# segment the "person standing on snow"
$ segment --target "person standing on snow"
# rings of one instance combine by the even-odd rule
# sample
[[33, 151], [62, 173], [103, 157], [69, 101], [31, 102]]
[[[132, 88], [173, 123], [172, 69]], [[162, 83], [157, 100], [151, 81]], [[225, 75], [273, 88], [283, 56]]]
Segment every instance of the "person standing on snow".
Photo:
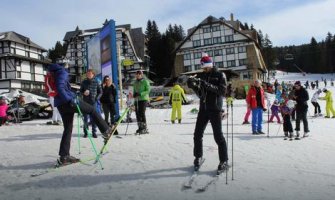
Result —
[[281, 97], [283, 97], [283, 100], [280, 106], [280, 110], [283, 118], [283, 128], [285, 140], [289, 137], [291, 141], [293, 138], [293, 129], [291, 121], [291, 113], [293, 110], [295, 106], [295, 101], [288, 98], [289, 97], [285, 94]]
[[61, 119], [61, 117], [58, 110], [54, 105], [54, 98], [57, 94], [57, 92], [53, 90], [52, 86], [50, 85], [55, 85], [54, 81], [56, 81], [50, 76], [54, 76], [50, 73], [52, 72], [47, 72], [46, 76], [45, 77], [45, 91], [47, 94], [49, 98], [49, 103], [51, 104], [52, 108], [52, 121], [48, 121], [47, 124], [50, 125], [60, 125], [62, 124]]
[[324, 87], [323, 91], [325, 94], [325, 96], [324, 97], [320, 97], [321, 100], [326, 100], [326, 114], [325, 118], [330, 118], [330, 112], [331, 112], [333, 116], [331, 117], [334, 118], [335, 118], [335, 112], [333, 106], [333, 100], [331, 91], [330, 91], [325, 88]]
[[178, 123], [181, 123], [182, 117], [182, 110], [181, 112], [182, 103], [186, 103], [186, 99], [185, 96], [184, 91], [178, 84], [174, 84], [174, 87], [170, 90], [169, 95], [169, 104], [172, 105], [171, 121], [174, 125], [176, 117], [176, 113], [177, 113]]
[[323, 115], [321, 113], [321, 109], [319, 104], [318, 102], [319, 96], [321, 93], [322, 92], [321, 89], [318, 89], [313, 95], [311, 99], [311, 103], [312, 103], [315, 109], [314, 111], [314, 115], [315, 117]]
[[296, 133], [296, 139], [299, 139], [300, 133], [299, 135], [300, 127], [300, 123], [301, 119], [303, 121], [304, 129], [304, 133], [303, 137], [309, 136], [308, 135], [309, 131], [307, 117], [308, 108], [308, 104], [307, 102], [309, 99], [309, 95], [306, 89], [301, 86], [301, 82], [300, 81], [296, 81], [294, 85], [295, 89], [295, 90], [293, 98], [297, 103], [296, 106], [296, 129], [295, 127]]
[[149, 100], [150, 86], [149, 81], [143, 77], [143, 71], [140, 70], [136, 72], [136, 80], [134, 81], [133, 88], [133, 94], [136, 116], [138, 127], [137, 131], [136, 129], [136, 134], [145, 134], [149, 133], [147, 127], [147, 125], [145, 113], [147, 104]]
[[[99, 83], [95, 78], [95, 74], [93, 70], [92, 69], [88, 69], [86, 73], [86, 77], [87, 77], [81, 84], [80, 91], [83, 96], [83, 101], [97, 108], [97, 103], [102, 95], [102, 91]], [[88, 137], [87, 136], [89, 127], [88, 122], [89, 117], [92, 119], [92, 116], [88, 115], [89, 114], [84, 114], [84, 129], [83, 127], [84, 133], [84, 138]], [[93, 138], [97, 138], [96, 129], [96, 125], [93, 120], [91, 120], [92, 130], [92, 134]]]
[[199, 111], [197, 117], [195, 129], [194, 134], [194, 148], [193, 153], [195, 158], [194, 163], [195, 170], [199, 169], [200, 164], [203, 159], [203, 137], [204, 131], [209, 121], [211, 122], [214, 137], [215, 141], [218, 146], [219, 161], [218, 170], [219, 171], [223, 170], [228, 168], [227, 162], [228, 160], [227, 147], [225, 139], [223, 135], [222, 128], [223, 97], [224, 97], [226, 90], [226, 80], [224, 74], [218, 71], [214, 68], [212, 59], [206, 54], [204, 54], [200, 61], [203, 71], [197, 78], [189, 78], [187, 82], [189, 88], [191, 88], [197, 95], [200, 99]]
[[250, 89], [247, 96], [247, 104], [250, 109], [251, 107], [252, 115], [252, 134], [255, 135], [261, 134], [265, 134], [262, 130], [263, 115], [263, 111], [266, 111], [265, 98], [264, 91], [262, 87], [261, 86], [261, 82], [260, 80], [256, 80], [255, 82], [254, 80], [254, 84]]
[[63, 62], [62, 65], [58, 64], [52, 64], [48, 66], [48, 70], [54, 73], [56, 84], [57, 94], [55, 98], [54, 104], [58, 109], [62, 118], [64, 130], [60, 145], [59, 154], [60, 158], [56, 161], [61, 165], [65, 165], [70, 163], [74, 163], [80, 160], [70, 155], [70, 149], [72, 133], [73, 125], [74, 113], [78, 113], [77, 106], [79, 107], [82, 113], [91, 114], [93, 120], [97, 125], [103, 135], [104, 141], [106, 143], [108, 138], [112, 135], [113, 128], [108, 126], [108, 124], [102, 119], [101, 115], [97, 113], [94, 107], [76, 97], [76, 95], [71, 91], [71, 87], [69, 81], [69, 74], [67, 70], [69, 65]]
[[276, 117], [278, 123], [282, 123], [281, 122], [280, 118], [278, 114], [280, 111], [280, 105], [278, 100], [276, 99], [275, 99], [273, 104], [272, 105], [270, 109], [271, 109], [271, 116], [269, 120], [269, 122], [273, 123], [271, 122], [273, 122], [273, 118]]

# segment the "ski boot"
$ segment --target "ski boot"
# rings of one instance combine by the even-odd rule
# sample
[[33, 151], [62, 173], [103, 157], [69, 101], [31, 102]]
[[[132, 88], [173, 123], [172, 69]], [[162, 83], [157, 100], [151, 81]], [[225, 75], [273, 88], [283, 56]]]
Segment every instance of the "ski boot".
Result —
[[68, 155], [69, 156], [61, 156], [58, 160], [57, 158], [57, 163], [56, 167], [64, 166], [67, 165], [79, 162], [81, 160], [72, 156]]
[[296, 135], [295, 140], [300, 140], [300, 138], [299, 135], [300, 137], [299, 131], [296, 131]]
[[288, 132], [284, 132], [284, 140], [287, 140], [288, 138]]
[[226, 161], [221, 161], [218, 166], [217, 173], [217, 175], [219, 175], [224, 171], [228, 169], [228, 165]]
[[292, 141], [294, 136], [293, 132], [290, 132], [289, 135], [289, 140]]
[[200, 167], [203, 162], [203, 158], [201, 157], [196, 157], [194, 161], [194, 171], [198, 171]]

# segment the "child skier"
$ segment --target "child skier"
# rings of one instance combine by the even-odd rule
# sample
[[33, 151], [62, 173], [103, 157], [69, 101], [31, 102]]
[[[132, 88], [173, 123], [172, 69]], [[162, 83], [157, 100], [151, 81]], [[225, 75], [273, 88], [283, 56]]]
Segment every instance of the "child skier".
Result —
[[272, 105], [271, 108], [271, 110], [272, 114], [269, 121], [270, 123], [273, 122], [273, 118], [276, 117], [278, 123], [281, 123], [280, 118], [278, 114], [280, 110], [279, 100], [278, 102], [277, 98]]
[[281, 108], [280, 109], [283, 119], [283, 126], [284, 136], [285, 136], [284, 140], [287, 140], [288, 136], [289, 137], [291, 141], [293, 138], [293, 129], [291, 121], [291, 114], [294, 109], [295, 105], [295, 101], [291, 100], [288, 99], [287, 96], [284, 96], [284, 100], [281, 104]]

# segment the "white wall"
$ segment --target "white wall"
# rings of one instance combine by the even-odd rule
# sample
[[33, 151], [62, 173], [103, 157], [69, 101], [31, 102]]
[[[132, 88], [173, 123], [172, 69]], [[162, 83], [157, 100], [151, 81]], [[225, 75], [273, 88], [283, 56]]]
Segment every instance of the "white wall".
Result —
[[22, 61], [21, 64], [21, 71], [24, 72], [30, 72], [30, 62], [28, 61]]
[[31, 80], [31, 73], [27, 72], [21, 72], [21, 79], [26, 80]]

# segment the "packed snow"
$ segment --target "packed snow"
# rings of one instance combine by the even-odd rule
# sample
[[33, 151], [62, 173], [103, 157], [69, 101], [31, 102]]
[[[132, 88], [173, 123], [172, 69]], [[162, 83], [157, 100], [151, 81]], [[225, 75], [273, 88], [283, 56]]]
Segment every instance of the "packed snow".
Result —
[[[334, 119], [326, 119], [322, 117], [312, 118], [314, 108], [309, 101], [309, 114], [310, 137], [297, 141], [283, 141], [282, 125], [275, 123], [269, 124], [269, 135], [251, 135], [251, 125], [242, 125], [243, 119], [246, 109], [245, 100], [234, 100], [233, 109], [229, 108], [228, 125], [227, 120], [223, 121], [223, 131], [226, 138], [228, 129], [228, 138], [229, 164], [234, 166], [229, 170], [226, 184], [226, 173], [222, 174], [217, 182], [202, 193], [197, 193], [196, 190], [210, 180], [219, 163], [217, 149], [209, 123], [203, 138], [205, 161], [191, 189], [183, 190], [182, 185], [192, 173], [193, 165], [193, 132], [195, 127], [196, 115], [189, 112], [194, 108], [198, 108], [198, 103], [183, 106], [183, 119], [181, 124], [170, 124], [170, 117], [171, 109], [148, 109], [146, 113], [150, 134], [142, 135], [133, 135], [137, 127], [136, 122], [121, 124], [118, 130], [121, 138], [113, 136], [108, 147], [108, 153], [101, 158], [103, 170], [100, 165], [87, 160], [86, 164], [79, 163], [55, 170], [37, 177], [31, 177], [32, 174], [42, 172], [51, 167], [58, 157], [59, 144], [63, 130], [63, 126], [50, 126], [44, 125], [47, 120], [37, 120], [0, 127], [0, 200], [19, 200], [23, 199], [44, 200], [71, 199], [155, 200], [188, 199], [234, 199], [238, 200], [269, 199], [333, 200], [335, 196], [335, 150]], [[95, 156], [88, 138], [78, 137], [77, 119], [75, 116], [71, 151], [72, 155], [84, 160]], [[303, 76], [299, 74], [277, 72], [276, 78], [280, 81], [309, 81], [321, 80], [321, 76], [328, 79], [334, 78], [331, 74], [325, 75], [307, 74]], [[101, 136], [93, 140], [99, 150], [102, 145], [103, 141]], [[325, 112], [325, 101], [319, 101], [323, 112]], [[264, 122], [263, 131], [267, 133], [268, 124]], [[334, 97], [335, 87], [326, 87], [332, 91]], [[308, 90], [311, 97], [315, 90]], [[264, 120], [267, 121], [267, 113], [264, 113]], [[83, 135], [82, 128], [78, 131]], [[234, 148], [232, 157], [232, 142]], [[133, 112], [132, 118], [136, 118]]]

